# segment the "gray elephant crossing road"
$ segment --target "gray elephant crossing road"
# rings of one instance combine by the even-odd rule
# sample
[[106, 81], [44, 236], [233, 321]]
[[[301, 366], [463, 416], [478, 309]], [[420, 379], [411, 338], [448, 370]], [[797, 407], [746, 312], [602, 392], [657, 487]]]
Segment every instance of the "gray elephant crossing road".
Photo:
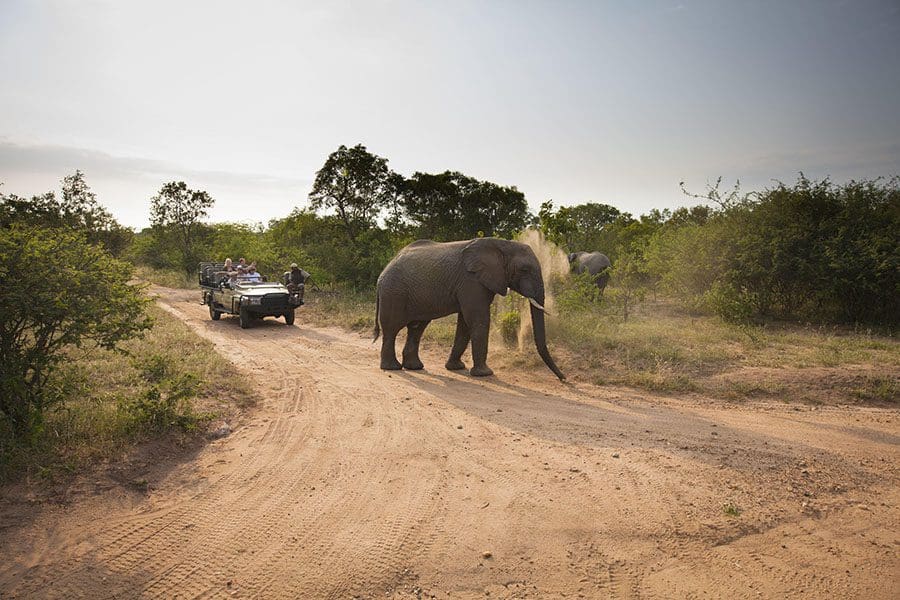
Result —
[[[471, 342], [473, 364], [470, 373], [474, 376], [486, 376], [494, 373], [486, 364], [490, 323], [490, 306], [496, 294], [504, 296], [510, 288], [530, 300], [534, 339], [539, 355], [560, 380], [566, 379], [551, 357], [547, 348], [543, 306], [545, 294], [540, 264], [530, 247], [522, 243], [494, 238], [480, 238], [474, 240], [440, 243], [428, 240], [419, 240], [403, 248], [385, 268], [378, 279], [375, 323], [375, 340], [383, 333], [380, 368], [388, 370], [404, 369], [415, 370], [424, 368], [419, 356], [419, 346], [422, 335], [431, 321], [454, 313], [458, 314], [455, 338], [446, 366], [450, 370], [464, 369], [462, 354]], [[395, 347], [396, 337], [405, 326], [408, 332], [402, 355], [402, 362], [397, 360]]]

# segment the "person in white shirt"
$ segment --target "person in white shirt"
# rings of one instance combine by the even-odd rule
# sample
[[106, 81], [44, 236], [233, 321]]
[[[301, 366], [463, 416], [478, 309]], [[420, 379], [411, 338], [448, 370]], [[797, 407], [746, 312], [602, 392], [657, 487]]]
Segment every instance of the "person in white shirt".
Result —
[[251, 282], [262, 282], [262, 277], [256, 270], [255, 263], [251, 263], [246, 273], [242, 277], [243, 280]]

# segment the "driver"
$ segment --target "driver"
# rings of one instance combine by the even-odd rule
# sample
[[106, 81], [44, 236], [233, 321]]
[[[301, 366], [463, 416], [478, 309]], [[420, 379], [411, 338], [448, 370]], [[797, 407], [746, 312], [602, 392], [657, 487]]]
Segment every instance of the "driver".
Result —
[[304, 295], [305, 283], [312, 275], [299, 267], [297, 263], [291, 263], [291, 270], [284, 273], [283, 278], [283, 282], [291, 294], [296, 294], [301, 303]]

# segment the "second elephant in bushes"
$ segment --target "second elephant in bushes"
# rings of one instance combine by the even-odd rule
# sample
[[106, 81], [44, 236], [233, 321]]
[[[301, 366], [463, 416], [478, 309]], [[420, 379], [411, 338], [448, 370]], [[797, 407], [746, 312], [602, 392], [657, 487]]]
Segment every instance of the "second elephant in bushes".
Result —
[[575, 272], [579, 274], [585, 273], [589, 273], [592, 277], [600, 292], [602, 294], [610, 278], [611, 261], [606, 255], [599, 252], [589, 252], [579, 251], [568, 255], [569, 262]]

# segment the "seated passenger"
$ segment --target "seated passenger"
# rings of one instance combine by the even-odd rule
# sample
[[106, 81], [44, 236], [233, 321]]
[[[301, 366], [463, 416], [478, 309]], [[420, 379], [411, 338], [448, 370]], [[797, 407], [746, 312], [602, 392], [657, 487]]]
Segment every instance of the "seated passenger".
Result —
[[242, 276], [243, 281], [256, 282], [262, 282], [262, 276], [256, 271], [255, 262], [248, 267], [248, 268], [246, 273]]
[[214, 272], [216, 276], [220, 276], [218, 280], [220, 285], [222, 285], [235, 279], [237, 272], [230, 258], [226, 258], [224, 262], [224, 266], [222, 270]]

